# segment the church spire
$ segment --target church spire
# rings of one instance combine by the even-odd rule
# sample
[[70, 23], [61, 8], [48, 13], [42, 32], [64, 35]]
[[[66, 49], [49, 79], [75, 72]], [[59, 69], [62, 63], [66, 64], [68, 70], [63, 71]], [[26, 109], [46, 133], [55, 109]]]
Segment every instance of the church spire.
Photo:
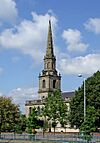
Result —
[[61, 85], [60, 87], [61, 81], [61, 77], [62, 76], [58, 75], [58, 73], [56, 69], [56, 59], [54, 55], [53, 48], [53, 42], [52, 33], [51, 22], [49, 19], [48, 35], [47, 44], [46, 53], [44, 57], [44, 69], [43, 69], [41, 74], [39, 74], [39, 92], [38, 90], [39, 95], [42, 99], [48, 96], [48, 92], [52, 92], [56, 90], [61, 90]]
[[46, 53], [46, 57], [50, 58], [54, 57], [53, 49], [53, 45], [52, 34], [51, 21], [49, 19], [49, 23], [48, 34], [47, 47]]

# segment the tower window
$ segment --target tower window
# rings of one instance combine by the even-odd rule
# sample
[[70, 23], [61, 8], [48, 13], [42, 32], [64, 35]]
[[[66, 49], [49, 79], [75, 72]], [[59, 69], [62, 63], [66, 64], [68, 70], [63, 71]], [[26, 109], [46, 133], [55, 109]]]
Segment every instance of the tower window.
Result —
[[47, 65], [47, 69], [51, 68], [50, 67], [50, 62], [48, 62]]
[[45, 88], [45, 80], [43, 80], [42, 84], [42, 88]]
[[53, 80], [53, 88], [56, 88], [56, 80]]

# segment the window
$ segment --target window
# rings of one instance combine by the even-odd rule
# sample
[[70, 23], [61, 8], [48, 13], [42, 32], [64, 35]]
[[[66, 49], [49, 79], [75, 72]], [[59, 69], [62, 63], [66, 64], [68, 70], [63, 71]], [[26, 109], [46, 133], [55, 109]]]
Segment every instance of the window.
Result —
[[56, 80], [53, 80], [53, 88], [56, 88]]
[[50, 62], [48, 62], [47, 65], [47, 69], [51, 68], [50, 67]]
[[45, 88], [45, 80], [43, 80], [42, 84], [42, 88]]

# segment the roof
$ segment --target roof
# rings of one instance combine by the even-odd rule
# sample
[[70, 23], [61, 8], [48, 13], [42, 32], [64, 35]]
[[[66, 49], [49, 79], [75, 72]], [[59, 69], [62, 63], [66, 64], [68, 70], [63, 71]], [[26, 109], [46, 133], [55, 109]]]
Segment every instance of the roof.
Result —
[[[42, 105], [43, 104], [42, 100], [38, 99], [39, 100], [27, 100], [25, 106], [30, 105]], [[72, 98], [74, 95], [75, 97], [75, 92], [63, 92], [62, 95], [62, 96], [65, 101], [67, 97], [69, 99]]]
[[75, 96], [75, 92], [64, 92], [63, 91], [62, 96], [64, 99], [67, 98], [73, 98], [71, 97]]

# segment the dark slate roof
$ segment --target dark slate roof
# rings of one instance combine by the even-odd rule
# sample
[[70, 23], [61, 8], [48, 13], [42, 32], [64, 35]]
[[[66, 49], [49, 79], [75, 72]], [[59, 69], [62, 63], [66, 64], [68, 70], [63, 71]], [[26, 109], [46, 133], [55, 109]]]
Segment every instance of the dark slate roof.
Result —
[[63, 99], [67, 98], [71, 98], [71, 97], [75, 96], [75, 92], [63, 92], [62, 95]]

